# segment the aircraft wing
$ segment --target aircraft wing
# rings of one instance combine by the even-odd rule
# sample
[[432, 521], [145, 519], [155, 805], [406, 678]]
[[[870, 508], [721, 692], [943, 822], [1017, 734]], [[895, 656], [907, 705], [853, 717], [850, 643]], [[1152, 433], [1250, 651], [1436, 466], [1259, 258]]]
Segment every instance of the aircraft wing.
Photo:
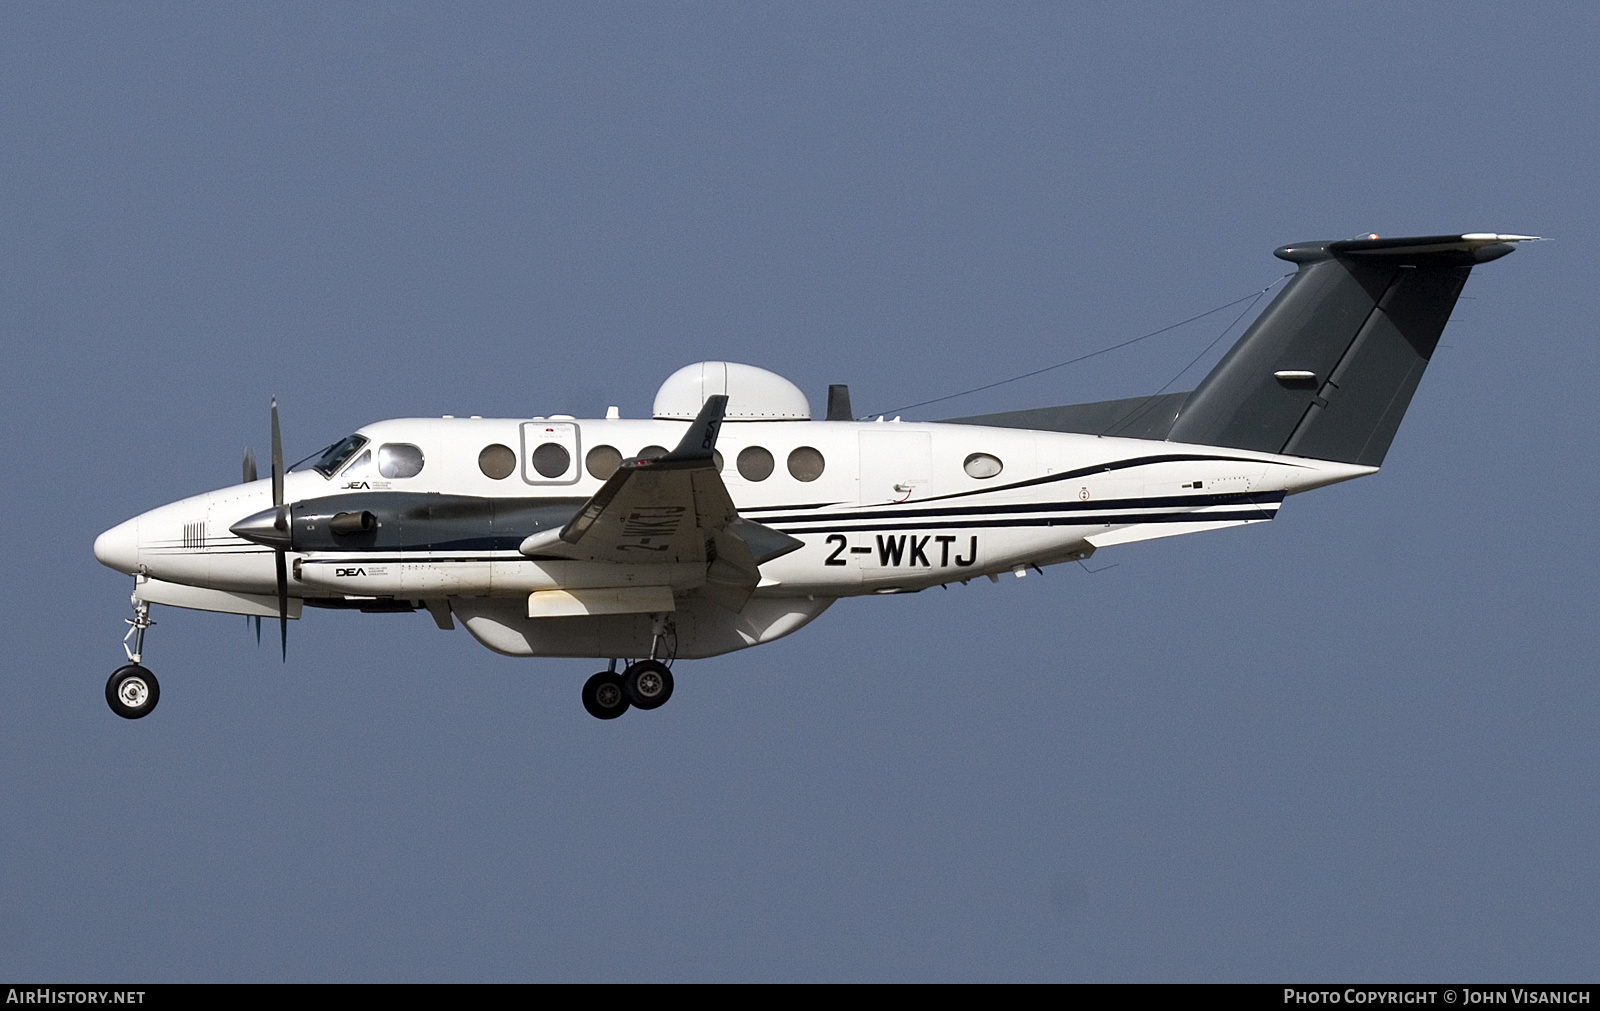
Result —
[[704, 594], [738, 611], [760, 580], [759, 564], [803, 546], [800, 540], [739, 516], [711, 456], [728, 398], [710, 396], [677, 448], [657, 460], [628, 459], [563, 528], [532, 535], [521, 543], [520, 552], [530, 557], [637, 566], [642, 564], [697, 563], [706, 565]]

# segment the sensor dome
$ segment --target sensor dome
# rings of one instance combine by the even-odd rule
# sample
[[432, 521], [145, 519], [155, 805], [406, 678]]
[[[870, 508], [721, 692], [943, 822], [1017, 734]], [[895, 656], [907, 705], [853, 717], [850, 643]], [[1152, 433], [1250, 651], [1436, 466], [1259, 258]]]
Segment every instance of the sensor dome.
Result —
[[724, 418], [728, 421], [784, 420], [803, 421], [812, 419], [808, 400], [798, 387], [786, 379], [767, 370], [739, 363], [712, 361], [689, 365], [673, 373], [660, 387], [654, 401], [653, 417], [663, 420], [694, 420], [708, 396], [723, 394], [729, 398]]

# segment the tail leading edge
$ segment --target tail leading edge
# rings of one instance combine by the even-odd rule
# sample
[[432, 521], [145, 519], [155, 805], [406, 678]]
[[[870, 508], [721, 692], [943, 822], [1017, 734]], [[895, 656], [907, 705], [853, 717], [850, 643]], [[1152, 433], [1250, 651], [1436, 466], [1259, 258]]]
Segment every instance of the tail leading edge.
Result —
[[1377, 467], [1381, 464], [1472, 267], [1502, 257], [1533, 236], [1472, 233], [1460, 235], [1362, 239], [1294, 244], [1278, 248], [1274, 254], [1299, 266], [1295, 274], [1241, 338], [1192, 392], [952, 420], [971, 423], [1125, 436], [1278, 453]]

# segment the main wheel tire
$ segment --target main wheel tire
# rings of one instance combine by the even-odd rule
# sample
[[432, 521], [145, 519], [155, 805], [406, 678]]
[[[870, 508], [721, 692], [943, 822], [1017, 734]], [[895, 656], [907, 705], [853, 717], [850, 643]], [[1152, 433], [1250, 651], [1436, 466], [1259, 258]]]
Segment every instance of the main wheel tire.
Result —
[[587, 713], [599, 719], [613, 719], [623, 714], [630, 707], [630, 700], [624, 688], [621, 676], [610, 672], [599, 672], [590, 677], [582, 689], [582, 701]]
[[674, 684], [671, 672], [663, 663], [653, 660], [645, 660], [631, 666], [624, 672], [622, 684], [632, 705], [643, 710], [650, 710], [665, 704], [672, 695]]
[[130, 664], [117, 669], [108, 680], [105, 693], [107, 702], [114, 713], [126, 719], [139, 719], [149, 714], [157, 705], [160, 692], [159, 684], [152, 672], [140, 665]]

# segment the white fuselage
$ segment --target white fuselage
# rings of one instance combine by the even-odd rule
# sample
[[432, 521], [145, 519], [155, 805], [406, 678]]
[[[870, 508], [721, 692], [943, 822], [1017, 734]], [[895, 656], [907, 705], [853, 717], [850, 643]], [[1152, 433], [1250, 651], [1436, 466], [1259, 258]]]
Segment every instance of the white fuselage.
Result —
[[[740, 515], [790, 535], [805, 545], [760, 566], [760, 582], [743, 615], [715, 635], [705, 614], [681, 616], [708, 630], [683, 655], [708, 655], [786, 635], [841, 596], [897, 592], [1087, 557], [1099, 547], [1272, 519], [1284, 496], [1370, 473], [1376, 468], [1214, 447], [956, 424], [728, 420], [717, 441], [723, 481]], [[610, 640], [639, 624], [628, 615], [606, 622], [526, 618], [521, 603], [534, 591], [661, 582], [660, 572], [624, 573], [635, 566], [529, 559], [500, 531], [500, 539], [464, 537], [379, 551], [366, 548], [290, 551], [289, 594], [299, 603], [391, 599], [448, 608], [491, 648], [514, 654], [617, 656], [641, 655]], [[652, 447], [672, 448], [688, 426], [679, 420], [393, 419], [360, 429], [370, 451], [395, 444], [420, 449], [423, 466], [411, 477], [384, 477], [373, 458], [354, 457], [329, 476], [307, 469], [286, 474], [284, 500], [294, 505], [333, 496], [446, 496], [578, 504], [596, 492], [608, 472], [590, 473], [587, 456], [632, 458]], [[272, 506], [271, 481], [261, 480], [184, 499], [150, 511], [104, 533], [94, 547], [102, 563], [140, 576], [143, 598], [160, 603], [261, 615], [276, 614], [274, 550], [230, 534], [231, 525]], [[511, 474], [498, 478], [482, 461], [498, 445], [516, 454]], [[564, 471], [533, 453], [552, 439], [569, 454]], [[692, 586], [694, 573], [666, 580]], [[773, 461], [762, 478], [761, 459]]]

